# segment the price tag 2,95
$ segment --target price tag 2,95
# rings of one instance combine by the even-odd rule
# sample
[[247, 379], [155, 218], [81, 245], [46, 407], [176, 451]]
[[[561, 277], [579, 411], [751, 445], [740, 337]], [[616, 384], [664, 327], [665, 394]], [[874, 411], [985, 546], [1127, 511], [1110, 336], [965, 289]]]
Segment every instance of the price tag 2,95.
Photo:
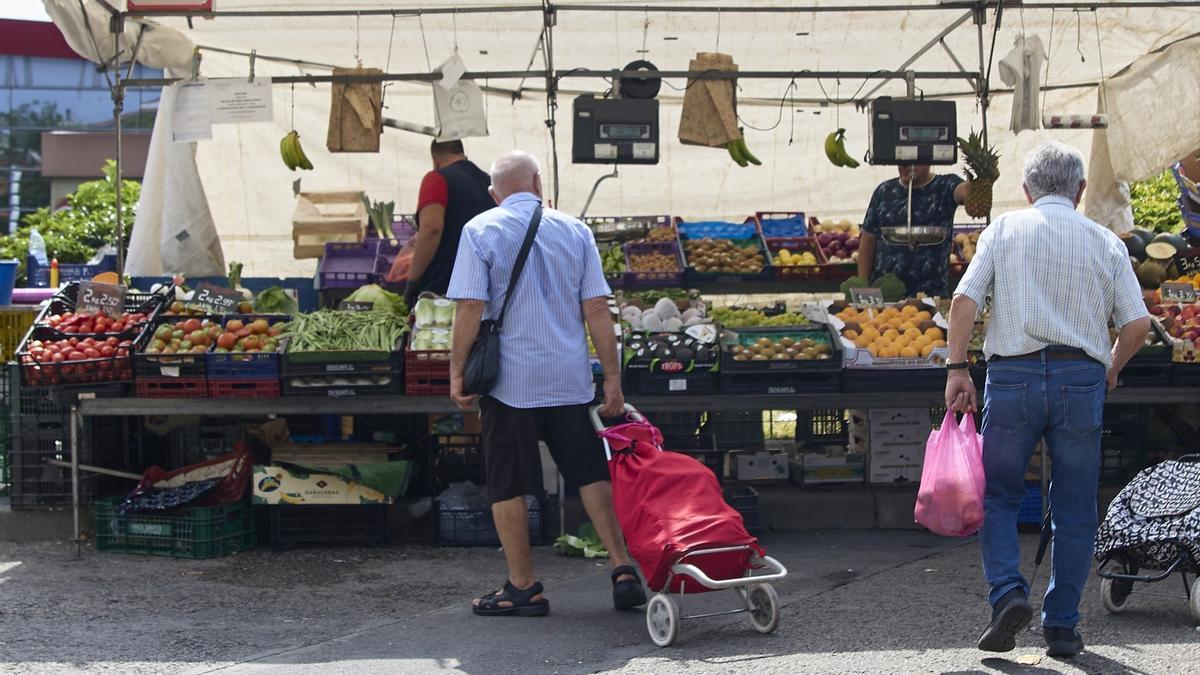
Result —
[[100, 312], [112, 318], [118, 318], [123, 314], [125, 297], [127, 289], [123, 286], [91, 282], [80, 282], [77, 297], [77, 312], [82, 313], [91, 313]]
[[1161, 284], [1160, 289], [1161, 297], [1163, 302], [1177, 302], [1185, 304], [1195, 303], [1198, 300], [1196, 290], [1191, 283], [1170, 282]]
[[240, 292], [229, 289], [217, 287], [207, 283], [201, 283], [195, 291], [190, 304], [217, 314], [227, 314], [235, 312], [239, 303], [244, 299]]
[[880, 289], [876, 288], [850, 288], [852, 304], [869, 307], [883, 306], [885, 303]]
[[338, 310], [345, 311], [373, 311], [373, 302], [356, 301], [342, 300], [338, 306]]

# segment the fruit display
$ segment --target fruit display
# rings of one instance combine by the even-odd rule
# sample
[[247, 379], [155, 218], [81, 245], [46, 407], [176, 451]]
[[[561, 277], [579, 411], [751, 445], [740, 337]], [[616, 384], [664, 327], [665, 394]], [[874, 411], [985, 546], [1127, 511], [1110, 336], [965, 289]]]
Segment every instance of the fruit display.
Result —
[[617, 245], [612, 245], [607, 248], [602, 249], [601, 256], [602, 269], [605, 275], [619, 275], [626, 272], [626, 262], [624, 252], [621, 246]]
[[743, 328], [789, 326], [801, 326], [810, 323], [809, 319], [802, 314], [790, 312], [785, 312], [769, 316], [759, 309], [747, 309], [719, 307], [712, 309], [709, 313], [710, 317], [720, 325], [727, 328]]
[[629, 271], [641, 273], [681, 272], [678, 260], [675, 256], [665, 253], [650, 251], [640, 253], [628, 253], [628, 260]]
[[954, 235], [954, 246], [950, 258], [951, 264], [969, 264], [975, 255], [978, 241], [981, 231], [974, 231], [970, 232], [960, 232]]
[[673, 226], [667, 225], [668, 226], [654, 227], [649, 229], [644, 241], [649, 242], [675, 242], [678, 238]]
[[1149, 311], [1160, 323], [1163, 329], [1172, 341], [1173, 353], [1173, 360], [1185, 363], [1197, 363], [1196, 349], [1200, 341], [1200, 303], [1185, 304], [1173, 303], [1156, 303], [1149, 306]]
[[946, 331], [935, 319], [934, 307], [917, 301], [910, 301], [901, 305], [891, 305], [881, 308], [860, 309], [845, 303], [834, 303], [829, 308], [830, 315], [838, 319], [835, 323], [846, 347], [867, 351], [873, 359], [929, 359], [935, 350], [946, 346]]
[[142, 353], [148, 355], [203, 354], [209, 351], [210, 347], [215, 344], [222, 331], [220, 326], [212, 320], [192, 318], [176, 322], [166, 322], [156, 328], [151, 339]]
[[859, 237], [857, 233], [847, 229], [835, 231], [821, 231], [816, 234], [816, 240], [829, 264], [840, 264], [854, 262], [858, 260]]
[[765, 264], [762, 253], [756, 243], [735, 244], [731, 239], [716, 239], [706, 238], [685, 241], [684, 246], [688, 265], [698, 273], [758, 274], [763, 271]]
[[819, 262], [815, 254], [811, 250], [806, 250], [795, 253], [785, 248], [777, 251], [773, 257], [772, 263], [777, 266], [817, 266]]
[[836, 349], [827, 333], [823, 331], [806, 331], [800, 332], [772, 331], [765, 333], [754, 331], [739, 333], [726, 331], [723, 340], [724, 348], [734, 362], [757, 361], [826, 361], [836, 356]]
[[826, 136], [824, 143], [824, 150], [828, 160], [836, 166], [854, 169], [859, 166], [859, 162], [849, 155], [845, 147], [845, 128], [840, 128]]
[[634, 331], [680, 332], [685, 328], [705, 323], [707, 319], [703, 302], [693, 306], [689, 300], [674, 300], [668, 297], [660, 297], [650, 308], [642, 309], [643, 304], [631, 301], [623, 306], [620, 311], [621, 322]]
[[86, 313], [77, 313], [70, 311], [62, 311], [46, 315], [42, 319], [41, 324], [67, 335], [117, 335], [132, 329], [143, 327], [150, 318], [146, 312], [126, 312], [115, 318], [110, 317], [102, 312]]
[[272, 324], [264, 317], [251, 320], [232, 319], [226, 322], [214, 340], [212, 351], [218, 354], [230, 353], [234, 354], [263, 352], [268, 353], [276, 353], [282, 336], [289, 328], [289, 322], [278, 321]]
[[985, 218], [990, 214], [993, 200], [993, 185], [999, 174], [998, 164], [999, 156], [994, 146], [987, 144], [982, 134], [972, 130], [966, 139], [958, 138], [958, 144], [963, 156], [965, 164], [964, 173], [969, 184], [967, 195], [964, 202], [964, 208], [968, 215], [977, 218]]
[[312, 170], [314, 167], [306, 155], [300, 143], [300, 138], [297, 130], [292, 130], [282, 138], [280, 142], [280, 155], [285, 165], [293, 172], [297, 169], [308, 170]]
[[25, 386], [96, 383], [131, 380], [133, 375], [131, 357], [135, 341], [111, 336], [106, 338], [95, 337], [52, 339], [35, 328], [31, 338], [17, 356], [22, 366]]
[[661, 372], [674, 372], [693, 371], [698, 368], [710, 369], [717, 364], [719, 355], [716, 343], [716, 330], [710, 326], [694, 326], [681, 333], [633, 332], [626, 339], [624, 349], [624, 362], [627, 368], [644, 369]]

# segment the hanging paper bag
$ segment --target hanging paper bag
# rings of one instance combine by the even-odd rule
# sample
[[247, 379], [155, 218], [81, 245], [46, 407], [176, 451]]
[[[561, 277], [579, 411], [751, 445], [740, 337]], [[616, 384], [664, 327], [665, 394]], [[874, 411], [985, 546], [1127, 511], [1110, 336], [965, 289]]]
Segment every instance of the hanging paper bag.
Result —
[[441, 142], [488, 135], [487, 122], [482, 92], [479, 86], [470, 80], [459, 80], [448, 90], [440, 86], [434, 86], [433, 90], [438, 131], [437, 140]]
[[[382, 132], [382, 82], [341, 82], [334, 80], [332, 87], [332, 99], [327, 138], [327, 149], [331, 152], [378, 152], [380, 148], [380, 136]], [[381, 69], [360, 67], [351, 69], [339, 68], [333, 70], [333, 76], [379, 76], [383, 74]]]

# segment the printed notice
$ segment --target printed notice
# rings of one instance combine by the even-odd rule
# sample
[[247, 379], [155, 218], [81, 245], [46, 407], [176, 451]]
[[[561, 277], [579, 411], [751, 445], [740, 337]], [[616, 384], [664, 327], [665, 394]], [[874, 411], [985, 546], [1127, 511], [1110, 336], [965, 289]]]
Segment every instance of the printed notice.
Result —
[[173, 117], [171, 129], [173, 143], [192, 142], [211, 139], [212, 135], [206, 80], [178, 82], [173, 85], [175, 95], [172, 110]]
[[270, 78], [259, 78], [249, 82], [246, 78], [220, 78], [207, 80], [210, 119], [212, 124], [243, 123], [271, 121], [273, 116], [273, 104]]

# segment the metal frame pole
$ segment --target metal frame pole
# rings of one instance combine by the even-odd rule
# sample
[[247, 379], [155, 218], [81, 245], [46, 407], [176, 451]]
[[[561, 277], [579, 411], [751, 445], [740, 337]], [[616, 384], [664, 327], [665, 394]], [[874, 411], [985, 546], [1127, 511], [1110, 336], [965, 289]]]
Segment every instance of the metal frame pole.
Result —
[[80, 417], [78, 404], [72, 404], [69, 411], [70, 434], [70, 467], [72, 490], [73, 528], [73, 539], [75, 543], [76, 556], [81, 555], [80, 491], [79, 478], [79, 454], [78, 449]]

